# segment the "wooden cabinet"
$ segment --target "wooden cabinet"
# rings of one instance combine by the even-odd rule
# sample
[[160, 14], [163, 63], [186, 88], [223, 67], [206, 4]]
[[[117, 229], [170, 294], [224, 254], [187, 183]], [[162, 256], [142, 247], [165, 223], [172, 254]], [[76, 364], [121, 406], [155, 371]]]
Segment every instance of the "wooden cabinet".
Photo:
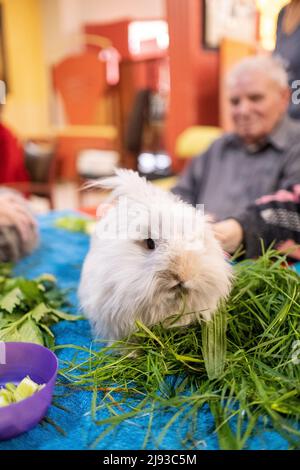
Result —
[[[153, 23], [164, 29], [164, 21], [160, 20], [147, 20], [143, 21], [133, 20], [125, 20], [111, 23], [101, 24], [85, 24], [84, 31], [86, 35], [94, 35], [104, 37], [109, 39], [113, 47], [117, 49], [120, 55], [120, 80], [117, 88], [119, 109], [118, 124], [118, 132], [120, 136], [121, 148], [121, 165], [125, 167], [137, 169], [137, 153], [132, 151], [128, 151], [128, 132], [131, 122], [134, 118], [133, 114], [136, 110], [134, 109], [137, 97], [141, 91], [150, 90], [153, 92], [159, 92], [166, 87], [166, 84], [169, 80], [169, 70], [168, 53], [167, 48], [161, 48], [155, 38], [155, 33], [152, 39], [150, 37], [146, 40], [139, 40], [138, 34], [136, 38], [135, 49], [131, 47], [132, 43], [132, 39], [130, 31], [132, 26]], [[143, 136], [149, 139], [149, 131], [155, 134], [157, 128], [149, 129], [143, 129]], [[161, 127], [157, 132], [163, 136], [164, 132], [164, 122], [160, 122]], [[97, 51], [97, 46], [93, 45], [86, 45], [87, 49]], [[135, 132], [141, 132], [141, 129], [136, 129]], [[162, 146], [165, 139], [161, 138]]]

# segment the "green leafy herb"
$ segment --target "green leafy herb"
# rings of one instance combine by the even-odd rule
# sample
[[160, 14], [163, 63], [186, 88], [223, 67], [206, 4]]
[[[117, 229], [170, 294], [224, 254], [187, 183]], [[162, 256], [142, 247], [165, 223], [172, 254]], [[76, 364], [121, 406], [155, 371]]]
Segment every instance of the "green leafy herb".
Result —
[[30, 280], [19, 277], [9, 277], [11, 266], [0, 264], [0, 341], [19, 341], [36, 343], [50, 347], [54, 347], [54, 336], [50, 328], [54, 323], [63, 320], [74, 321], [82, 318], [76, 315], [71, 315], [59, 309], [69, 306], [66, 300], [66, 293], [57, 288], [55, 277], [46, 274], [34, 280]]

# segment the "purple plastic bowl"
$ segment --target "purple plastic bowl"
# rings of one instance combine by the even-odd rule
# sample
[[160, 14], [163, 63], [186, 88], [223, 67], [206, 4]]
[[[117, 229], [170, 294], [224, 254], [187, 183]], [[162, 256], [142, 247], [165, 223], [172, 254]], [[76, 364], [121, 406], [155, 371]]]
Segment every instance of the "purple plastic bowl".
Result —
[[[4, 343], [5, 351], [5, 364], [0, 364], [0, 387], [9, 382], [17, 384], [25, 377], [29, 375], [32, 380], [39, 384], [46, 384], [44, 388], [25, 400], [0, 408], [0, 440], [4, 440], [9, 439], [31, 429], [44, 417], [51, 402], [58, 366], [58, 362], [56, 357], [53, 352], [42, 346], [33, 343], [13, 342]], [[3, 349], [3, 342], [1, 346]]]

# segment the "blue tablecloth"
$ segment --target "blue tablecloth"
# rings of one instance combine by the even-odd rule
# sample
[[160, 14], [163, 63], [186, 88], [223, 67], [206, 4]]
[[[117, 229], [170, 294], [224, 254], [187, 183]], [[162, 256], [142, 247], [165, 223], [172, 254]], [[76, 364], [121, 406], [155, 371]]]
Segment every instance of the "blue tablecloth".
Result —
[[[0, 450], [16, 449], [89, 449], [103, 430], [93, 423], [90, 416], [91, 392], [63, 390], [59, 385], [55, 390], [54, 403], [65, 407], [68, 411], [63, 410], [54, 405], [49, 408], [47, 416], [51, 421], [64, 430], [65, 436], [60, 433], [53, 424], [45, 423], [40, 424], [32, 430], [12, 440], [0, 443]], [[32, 278], [46, 272], [51, 273], [56, 276], [61, 287], [70, 289], [70, 299], [74, 306], [74, 311], [77, 311], [77, 304], [76, 291], [78, 284], [82, 262], [88, 250], [89, 238], [83, 234], [70, 232], [54, 227], [54, 220], [63, 213], [54, 213], [40, 217], [41, 244], [38, 250], [18, 264], [14, 272], [19, 275], [25, 275]], [[111, 450], [120, 449], [136, 450], [142, 448], [150, 417], [146, 415], [141, 418], [128, 420], [106, 436], [94, 448]], [[173, 414], [167, 413], [156, 415], [152, 425], [152, 432], [146, 448], [151, 449], [183, 449], [180, 436], [184, 435], [184, 430], [176, 422], [171, 426], [164, 439], [158, 447], [155, 438]], [[75, 344], [90, 347], [92, 339], [88, 321], [82, 320], [75, 322], [62, 322], [55, 326], [56, 344]], [[205, 409], [201, 413], [197, 436], [194, 436], [196, 449], [218, 449], [218, 441], [214, 429], [214, 422], [209, 410]], [[284, 439], [270, 428], [265, 429], [261, 424], [255, 431], [255, 435], [249, 440], [248, 449], [288, 449], [288, 444]], [[74, 351], [65, 349], [57, 352], [59, 359], [73, 356]], [[105, 418], [104, 412], [99, 418]]]

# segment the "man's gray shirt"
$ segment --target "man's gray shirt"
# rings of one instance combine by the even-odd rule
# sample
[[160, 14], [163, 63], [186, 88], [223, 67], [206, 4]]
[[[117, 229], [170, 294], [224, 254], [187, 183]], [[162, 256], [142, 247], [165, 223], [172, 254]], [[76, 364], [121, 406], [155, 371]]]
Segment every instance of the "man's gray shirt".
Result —
[[300, 123], [285, 116], [280, 123], [260, 147], [246, 147], [238, 135], [231, 133], [225, 134], [214, 142], [205, 153], [193, 159], [183, 173], [172, 192], [180, 196], [185, 201], [193, 205], [204, 204], [205, 214], [212, 214], [216, 220], [222, 220], [231, 217], [241, 220], [246, 212], [247, 206], [263, 195], [272, 193], [280, 189], [289, 187], [300, 182]]

